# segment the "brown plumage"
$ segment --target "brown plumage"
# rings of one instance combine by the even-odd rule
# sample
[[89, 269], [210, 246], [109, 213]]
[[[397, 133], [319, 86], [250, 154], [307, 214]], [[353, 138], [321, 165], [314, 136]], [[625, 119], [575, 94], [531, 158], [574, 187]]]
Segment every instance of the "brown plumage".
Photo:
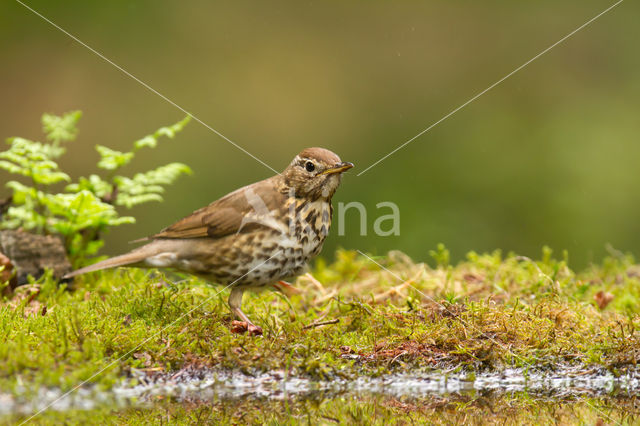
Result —
[[332, 208], [331, 199], [340, 182], [341, 173], [354, 166], [350, 163], [343, 163], [335, 153], [322, 148], [307, 148], [296, 156], [283, 173], [239, 189], [196, 211], [156, 234], [145, 239], [148, 243], [125, 254], [108, 259], [70, 273], [66, 277], [118, 266], [170, 268], [202, 277], [212, 282], [232, 287], [229, 302], [232, 312], [246, 323], [250, 332], [260, 335], [261, 329], [253, 324], [241, 310], [243, 290], [271, 286], [280, 291], [290, 289], [282, 279], [300, 274], [309, 260], [319, 252], [330, 228]]

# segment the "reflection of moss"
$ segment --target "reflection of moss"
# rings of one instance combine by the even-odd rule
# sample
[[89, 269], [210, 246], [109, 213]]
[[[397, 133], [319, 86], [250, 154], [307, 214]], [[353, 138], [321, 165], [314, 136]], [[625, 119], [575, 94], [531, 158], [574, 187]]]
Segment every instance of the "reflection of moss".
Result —
[[283, 400], [250, 399], [244, 400], [214, 400], [201, 403], [177, 403], [170, 400], [159, 399], [151, 406], [127, 409], [117, 412], [107, 409], [87, 411], [47, 412], [35, 419], [36, 424], [88, 423], [95, 424], [98, 419], [104, 424], [313, 424], [372, 424], [377, 425], [400, 424], [434, 424], [439, 425], [474, 424], [635, 424], [640, 417], [636, 401], [632, 399], [602, 398], [554, 399], [540, 398], [521, 393], [496, 395], [489, 394], [432, 396], [420, 399], [373, 396], [325, 398], [320, 395], [302, 400], [291, 398]]
[[[547, 253], [540, 262], [512, 255], [470, 253], [464, 262], [432, 269], [397, 252], [373, 260], [350, 251], [337, 251], [335, 263], [318, 262], [311, 276], [301, 276], [295, 284], [303, 292], [287, 302], [278, 294], [267, 292], [248, 297], [244, 302], [250, 316], [265, 328], [263, 339], [229, 333], [230, 317], [224, 295], [196, 279], [168, 281], [164, 276], [134, 269], [102, 272], [79, 278], [71, 292], [47, 279], [29, 288], [20, 288], [12, 299], [3, 301], [0, 312], [0, 334], [6, 337], [0, 348], [0, 389], [12, 389], [18, 380], [27, 386], [36, 385], [59, 386], [66, 390], [85, 379], [109, 387], [130, 369], [171, 370], [193, 363], [245, 371], [279, 369], [319, 377], [383, 374], [387, 371], [458, 366], [495, 369], [506, 365], [523, 366], [552, 366], [558, 362], [597, 363], [616, 370], [640, 360], [640, 277], [631, 257], [612, 258], [579, 274], [570, 270], [564, 260], [555, 260]], [[602, 310], [593, 299], [599, 290], [613, 294], [613, 300]], [[91, 375], [113, 362], [111, 366], [95, 378]], [[313, 325], [338, 319], [337, 324]]]

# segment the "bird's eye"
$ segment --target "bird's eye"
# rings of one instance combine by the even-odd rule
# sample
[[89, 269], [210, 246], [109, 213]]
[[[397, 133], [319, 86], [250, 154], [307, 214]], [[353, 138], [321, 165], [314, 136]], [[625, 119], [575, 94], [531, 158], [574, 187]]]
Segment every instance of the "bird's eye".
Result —
[[305, 163], [305, 168], [307, 172], [313, 172], [315, 170], [315, 166], [313, 162], [309, 161]]

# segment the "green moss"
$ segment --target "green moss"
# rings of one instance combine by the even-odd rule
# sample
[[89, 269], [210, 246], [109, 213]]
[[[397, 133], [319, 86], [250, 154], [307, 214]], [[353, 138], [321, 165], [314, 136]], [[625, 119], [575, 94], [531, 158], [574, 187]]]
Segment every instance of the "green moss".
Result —
[[[226, 305], [226, 293], [197, 279], [172, 277], [173, 284], [164, 275], [132, 269], [102, 272], [78, 278], [71, 291], [47, 278], [29, 287], [22, 288], [0, 305], [0, 332], [5, 338], [0, 347], [0, 389], [12, 389], [18, 381], [28, 386], [60, 386], [67, 390], [85, 380], [108, 387], [133, 368], [152, 371], [178, 369], [189, 363], [248, 371], [278, 369], [319, 377], [334, 375], [381, 374], [389, 370], [461, 366], [472, 368], [500, 368], [504, 366], [550, 366], [565, 362], [598, 363], [613, 369], [635, 364], [640, 356], [640, 269], [630, 257], [611, 258], [578, 274], [569, 269], [566, 260], [554, 260], [548, 249], [539, 262], [512, 255], [469, 253], [466, 261], [454, 266], [448, 264], [443, 246], [437, 252], [439, 266], [434, 269], [395, 251], [374, 261], [353, 251], [338, 251], [335, 263], [318, 262], [312, 276], [300, 276], [295, 285], [303, 291], [289, 300], [270, 291], [245, 298], [246, 313], [265, 329], [265, 336], [259, 338], [229, 333], [231, 318]], [[601, 310], [594, 299], [599, 291], [614, 295], [610, 303]], [[332, 320], [337, 322], [317, 327], [313, 324]], [[363, 355], [355, 360], [342, 354]]]

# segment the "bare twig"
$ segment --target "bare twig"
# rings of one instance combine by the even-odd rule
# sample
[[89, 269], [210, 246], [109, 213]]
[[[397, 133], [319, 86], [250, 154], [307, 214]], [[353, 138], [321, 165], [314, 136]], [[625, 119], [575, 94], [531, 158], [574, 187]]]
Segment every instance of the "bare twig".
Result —
[[308, 325], [303, 327], [302, 329], [305, 330], [309, 329], [326, 325], [334, 324], [339, 323], [339, 319], [332, 319], [334, 320], [330, 320], [319, 322], [314, 322]]

